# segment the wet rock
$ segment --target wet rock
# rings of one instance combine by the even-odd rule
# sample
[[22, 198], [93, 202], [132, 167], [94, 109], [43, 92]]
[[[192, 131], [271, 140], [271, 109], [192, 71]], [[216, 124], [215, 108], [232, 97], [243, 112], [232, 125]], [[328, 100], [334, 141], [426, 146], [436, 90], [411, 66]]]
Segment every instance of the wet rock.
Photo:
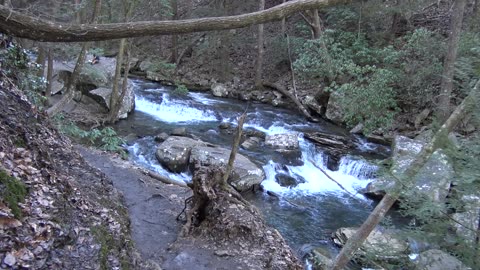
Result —
[[173, 172], [178, 173], [182, 172], [186, 170], [188, 166], [191, 152], [192, 148], [200, 144], [204, 144], [206, 143], [185, 137], [171, 136], [163, 142], [158, 146], [156, 153], [156, 157], [159, 162], [169, 170]]
[[337, 92], [332, 92], [329, 99], [325, 115], [325, 117], [335, 123], [339, 124], [343, 123], [344, 111], [340, 104], [341, 100], [343, 99], [343, 95]]
[[275, 179], [278, 184], [283, 187], [292, 187], [296, 186], [301, 183], [303, 183], [306, 181], [300, 177], [298, 180], [295, 178], [287, 174], [283, 173], [279, 173], [275, 175]]
[[228, 129], [232, 128], [232, 124], [228, 122], [222, 122], [221, 124], [220, 122], [219, 128], [222, 129]]
[[467, 267], [459, 260], [453, 256], [447, 253], [436, 249], [432, 249], [427, 251], [420, 253], [415, 262], [415, 270], [465, 270], [472, 269]]
[[176, 128], [172, 130], [171, 135], [176, 136], [186, 136], [187, 134], [186, 128], [184, 127], [179, 127], [181, 128]]
[[241, 145], [241, 147], [247, 150], [251, 150], [259, 146], [261, 142], [261, 138], [255, 137], [249, 137], [251, 138], [247, 138]]
[[213, 96], [220, 97], [227, 97], [229, 92], [224, 84], [220, 84], [218, 83], [213, 85], [212, 84], [211, 91]]
[[[413, 190], [406, 190], [406, 197], [414, 192], [418, 192], [423, 195], [436, 202], [444, 202], [448, 194], [451, 183], [454, 176], [454, 172], [452, 164], [442, 149], [435, 151], [425, 165], [414, 178], [415, 186]], [[391, 171], [395, 176], [400, 177], [413, 161], [424, 145], [424, 143], [401, 136], [397, 136], [394, 140]], [[368, 184], [366, 188], [366, 195], [377, 197], [382, 197], [386, 191], [393, 187], [396, 180], [388, 177], [382, 177]]]
[[265, 145], [275, 148], [283, 149], [287, 149], [291, 150], [300, 148], [299, 147], [298, 134], [296, 133], [292, 133], [288, 134], [283, 134], [267, 135], [265, 138]]
[[279, 149], [275, 150], [275, 155], [272, 156], [272, 161], [283, 165], [297, 166], [301, 166], [305, 164], [304, 163], [302, 159], [302, 153], [299, 149], [295, 150]]
[[167, 133], [163, 132], [159, 134], [154, 137], [154, 140], [157, 142], [161, 142], [159, 143], [163, 142], [168, 139], [169, 135]]
[[[260, 184], [263, 180], [265, 176], [263, 170], [252, 162], [246, 157], [237, 153], [232, 173], [229, 179], [229, 183], [239, 191], [244, 191], [249, 190], [252, 186]], [[211, 145], [197, 145], [192, 149], [190, 159], [190, 165], [199, 164], [202, 166], [218, 166], [223, 167], [227, 164], [230, 154], [230, 149], [227, 149]]]
[[128, 145], [133, 145], [135, 140], [139, 139], [138, 138], [138, 136], [136, 134], [132, 133], [124, 137], [124, 139]]
[[[407, 255], [408, 247], [408, 243], [395, 233], [396, 232], [377, 229], [374, 229], [370, 234], [363, 244], [359, 249], [357, 254], [362, 255], [368, 254], [368, 258], [375, 258], [375, 260], [382, 260], [399, 259]], [[358, 228], [340, 228], [333, 233], [332, 237], [335, 244], [341, 247], [353, 236]]]

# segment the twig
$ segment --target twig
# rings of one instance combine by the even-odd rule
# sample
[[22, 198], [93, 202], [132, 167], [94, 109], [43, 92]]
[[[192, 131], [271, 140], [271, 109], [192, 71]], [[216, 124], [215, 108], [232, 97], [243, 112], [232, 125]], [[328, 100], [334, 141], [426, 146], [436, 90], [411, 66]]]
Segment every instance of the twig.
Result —
[[245, 112], [239, 117], [237, 129], [237, 133], [233, 143], [232, 148], [225, 172], [223, 176], [223, 180], [222, 185], [224, 187], [228, 186], [228, 179], [233, 169], [233, 166], [240, 142], [243, 129], [243, 127], [246, 117], [246, 112]]
[[185, 202], [183, 210], [177, 215], [176, 220], [178, 221], [180, 220], [180, 216], [184, 213], [185, 213], [187, 206], [187, 204], [191, 202], [193, 200], [193, 196], [190, 197], [186, 199], [185, 198], [184, 204]]

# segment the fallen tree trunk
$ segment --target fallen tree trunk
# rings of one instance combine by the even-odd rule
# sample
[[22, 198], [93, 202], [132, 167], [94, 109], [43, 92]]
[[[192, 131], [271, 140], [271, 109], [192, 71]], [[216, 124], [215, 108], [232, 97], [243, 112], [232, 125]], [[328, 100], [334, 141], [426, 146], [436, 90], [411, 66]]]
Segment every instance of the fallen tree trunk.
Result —
[[142, 170], [143, 173], [149, 176], [166, 184], [171, 184], [187, 188], [190, 187], [184, 182], [182, 182], [169, 178], [156, 173], [149, 170]]
[[265, 10], [241, 15], [221, 17], [215, 17], [170, 21], [148, 21], [121, 23], [115, 23], [96, 25], [88, 25], [62, 24], [26, 15], [13, 10], [4, 5], [0, 5], [0, 31], [18, 37], [41, 41], [62, 42], [97, 41], [146, 36], [180, 34], [206, 31], [236, 29], [252, 25], [281, 20], [285, 17], [303, 10], [307, 10], [348, 3], [355, 0], [303, 0], [288, 2]]
[[276, 90], [287, 97], [293, 101], [301, 113], [310, 121], [314, 122], [318, 122], [319, 120], [311, 116], [311, 115], [302, 103], [292, 94], [285, 88], [282, 86], [274, 83], [266, 82], [265, 81], [261, 84], [266, 87]]

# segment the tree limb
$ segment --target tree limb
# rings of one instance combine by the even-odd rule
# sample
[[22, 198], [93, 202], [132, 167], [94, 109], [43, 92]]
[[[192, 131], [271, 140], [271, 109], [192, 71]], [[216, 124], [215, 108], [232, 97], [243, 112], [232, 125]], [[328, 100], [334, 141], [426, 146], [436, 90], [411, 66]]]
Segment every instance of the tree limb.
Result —
[[146, 21], [123, 23], [115, 23], [95, 25], [82, 24], [78, 25], [72, 24], [62, 24], [22, 14], [3, 5], [0, 5], [0, 31], [18, 37], [41, 41], [62, 42], [96, 41], [145, 36], [180, 34], [205, 31], [235, 29], [257, 24], [280, 20], [289, 15], [305, 10], [320, 8], [336, 5], [349, 3], [357, 0], [299, 0], [289, 2], [261, 11], [234, 16], [216, 17], [170, 21]]

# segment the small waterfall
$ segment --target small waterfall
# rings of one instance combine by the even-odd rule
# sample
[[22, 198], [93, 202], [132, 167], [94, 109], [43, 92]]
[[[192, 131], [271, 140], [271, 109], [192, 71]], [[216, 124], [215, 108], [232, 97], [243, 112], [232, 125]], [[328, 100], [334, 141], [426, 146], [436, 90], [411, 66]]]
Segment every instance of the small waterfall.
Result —
[[136, 110], [146, 113], [162, 121], [171, 123], [180, 122], [210, 121], [217, 121], [215, 114], [209, 110], [202, 110], [188, 106], [188, 104], [182, 104], [179, 102], [169, 100], [168, 95], [164, 93], [160, 104], [154, 102], [144, 97], [136, 97], [135, 100]]
[[[330, 171], [327, 167], [328, 156], [323, 153], [318, 151], [312, 143], [306, 141], [300, 137], [300, 146], [302, 153], [302, 160], [304, 164], [301, 166], [291, 166], [278, 164], [270, 160], [263, 168], [267, 178], [262, 182], [262, 186], [267, 190], [287, 195], [305, 195], [314, 193], [337, 192], [345, 192], [342, 188], [323, 173], [317, 166], [319, 167], [351, 193], [356, 193], [358, 189], [363, 188], [367, 185], [369, 178], [375, 173], [376, 167], [362, 160], [356, 160], [349, 158], [343, 158], [338, 171]], [[280, 186], [275, 179], [279, 167], [283, 168], [287, 171], [289, 175], [295, 178], [301, 177], [305, 182], [291, 188]]]
[[375, 177], [375, 174], [378, 169], [377, 165], [370, 164], [363, 160], [359, 159], [353, 159], [347, 156], [341, 158], [339, 166], [339, 171], [344, 174], [353, 176], [360, 179], [371, 179]]

